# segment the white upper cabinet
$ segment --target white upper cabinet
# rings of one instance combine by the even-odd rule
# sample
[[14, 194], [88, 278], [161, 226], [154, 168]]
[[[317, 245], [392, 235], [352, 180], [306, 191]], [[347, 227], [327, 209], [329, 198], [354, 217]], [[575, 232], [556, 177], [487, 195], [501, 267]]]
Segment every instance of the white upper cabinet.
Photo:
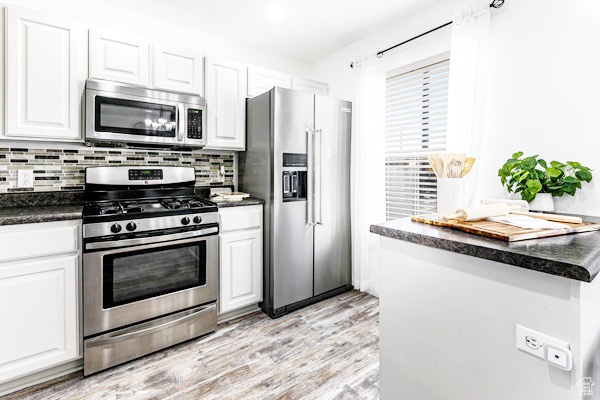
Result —
[[197, 52], [189, 50], [181, 49], [160, 44], [154, 46], [154, 87], [158, 89], [191, 93], [204, 96], [204, 65], [202, 55]]
[[292, 88], [292, 78], [290, 75], [267, 69], [252, 66], [248, 68], [248, 89], [247, 93], [248, 97], [254, 97], [272, 89], [275, 86], [290, 89]]
[[328, 84], [311, 80], [299, 78], [293, 78], [293, 89], [311, 93], [314, 94], [328, 96]]
[[89, 30], [89, 71], [90, 78], [95, 78], [115, 81], [149, 87], [149, 42], [141, 38], [117, 32], [94, 29]]
[[243, 64], [227, 60], [206, 58], [206, 97], [208, 118], [207, 123], [207, 140], [206, 149], [245, 150], [245, 107], [247, 75], [247, 68]]
[[80, 103], [85, 77], [80, 61], [82, 38], [83, 34], [78, 25], [71, 22], [27, 10], [9, 7], [5, 10], [6, 14], [6, 89], [5, 93], [6, 113], [5, 117], [6, 125], [4, 139], [60, 140], [65, 141], [79, 140], [81, 136], [80, 123]]

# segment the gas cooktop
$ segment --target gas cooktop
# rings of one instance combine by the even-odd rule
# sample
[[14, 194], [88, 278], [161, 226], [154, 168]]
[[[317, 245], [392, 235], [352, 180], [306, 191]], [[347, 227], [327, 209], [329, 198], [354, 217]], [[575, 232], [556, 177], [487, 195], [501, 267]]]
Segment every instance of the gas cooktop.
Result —
[[150, 199], [131, 199], [119, 201], [99, 201], [89, 202], [84, 205], [83, 216], [85, 220], [91, 222], [91, 220], [99, 221], [116, 220], [135, 218], [146, 218], [173, 215], [178, 215], [194, 213], [217, 212], [217, 207], [214, 203], [199, 198], [192, 197], [188, 198], [172, 198]]

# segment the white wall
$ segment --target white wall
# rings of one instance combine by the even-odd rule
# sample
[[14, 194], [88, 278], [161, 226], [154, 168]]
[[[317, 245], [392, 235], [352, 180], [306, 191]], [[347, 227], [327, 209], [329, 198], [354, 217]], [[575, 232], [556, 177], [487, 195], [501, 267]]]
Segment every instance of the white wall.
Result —
[[[381, 237], [380, 339], [380, 399], [507, 400], [578, 400], [576, 382], [582, 378], [582, 370], [576, 367], [569, 373], [548, 365], [545, 361], [516, 349], [516, 324], [533, 329], [567, 342], [575, 349], [580, 350], [580, 326], [583, 322], [571, 312], [580, 306], [578, 295], [580, 283], [565, 278], [386, 237]], [[593, 354], [575, 352], [573, 360], [577, 363]]]
[[222, 57], [277, 70], [301, 77], [309, 78], [310, 74], [310, 64], [270, 53], [207, 34], [148, 17], [140, 14], [136, 14], [103, 4], [99, 1], [89, 0], [4, 0], [4, 4], [17, 6], [46, 13], [81, 22], [85, 27], [93, 25], [112, 29], [135, 35], [146, 37], [152, 41], [176, 44], [179, 47], [199, 50], [205, 55]]
[[[490, 39], [490, 56], [484, 140], [482, 154], [475, 167], [480, 168], [479, 189], [481, 197], [504, 197], [504, 191], [497, 176], [497, 170], [514, 151], [521, 150], [528, 154], [540, 154], [548, 160], [577, 161], [594, 169], [600, 182], [600, 158], [596, 154], [600, 139], [595, 131], [594, 116], [599, 112], [600, 104], [597, 95], [600, 91], [600, 53], [596, 42], [600, 35], [600, 2], [589, 0], [566, 2], [538, 0], [507, 0], [503, 8], [492, 11]], [[378, 51], [451, 20], [453, 7], [463, 0], [448, 0], [408, 17], [330, 55], [313, 64], [313, 79], [329, 82], [331, 95], [350, 100], [354, 98], [353, 70], [348, 65], [353, 59], [365, 53], [373, 55]], [[383, 58], [389, 70], [450, 49], [450, 27], [444, 29], [403, 46]], [[600, 216], [600, 185], [594, 183], [585, 185], [575, 198], [568, 196], [556, 200], [558, 211]]]
[[597, 183], [585, 184], [575, 198], [568, 196], [555, 202], [559, 211], [600, 216], [600, 159], [597, 152], [600, 142], [594, 117], [600, 112], [600, 74], [598, 70], [600, 63], [600, 53], [597, 41], [600, 36], [600, 1], [582, 0], [565, 2], [537, 0], [508, 0], [491, 24], [489, 77], [485, 127], [486, 135], [480, 165], [480, 192], [490, 196], [500, 196], [503, 192], [496, 176], [497, 170], [514, 151], [521, 150], [528, 154], [539, 154], [549, 160], [578, 161], [595, 170]]
[[[384, 26], [380, 30], [313, 63], [312, 68], [313, 79], [328, 82], [330, 96], [354, 101], [355, 89], [353, 78], [354, 70], [349, 66], [351, 61], [360, 56], [368, 56], [376, 60], [375, 56], [377, 52], [443, 24], [451, 21], [454, 6], [462, 0], [446, 0], [420, 12], [414, 14], [391, 25]], [[383, 62], [389, 70], [403, 66], [422, 59], [448, 51], [450, 47], [450, 28], [447, 27], [416, 40], [386, 54], [383, 58], [376, 62]]]

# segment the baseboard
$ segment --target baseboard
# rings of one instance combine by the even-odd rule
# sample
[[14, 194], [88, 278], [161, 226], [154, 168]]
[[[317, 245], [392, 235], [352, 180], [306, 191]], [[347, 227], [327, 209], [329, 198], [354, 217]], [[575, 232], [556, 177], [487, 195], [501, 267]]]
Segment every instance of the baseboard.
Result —
[[260, 310], [257, 304], [252, 304], [252, 305], [236, 310], [224, 313], [217, 316], [217, 323], [219, 324], [250, 314]]
[[2, 396], [36, 385], [46, 382], [83, 369], [83, 359], [79, 359], [73, 361], [25, 376], [0, 384], [0, 396]]

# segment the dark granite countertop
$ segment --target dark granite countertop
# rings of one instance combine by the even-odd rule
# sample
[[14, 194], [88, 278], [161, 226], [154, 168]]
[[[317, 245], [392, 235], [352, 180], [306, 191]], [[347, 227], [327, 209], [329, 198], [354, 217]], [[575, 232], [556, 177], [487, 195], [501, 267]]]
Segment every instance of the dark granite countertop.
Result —
[[213, 201], [219, 208], [238, 207], [243, 206], [260, 205], [264, 205], [265, 201], [261, 199], [253, 197], [252, 197], [239, 201], [217, 201], [219, 202], [213, 200]]
[[9, 225], [33, 223], [82, 219], [83, 191], [65, 191], [63, 192], [36, 192], [14, 193], [6, 193], [0, 194], [0, 225]]
[[[39, 192], [17, 193], [0, 194], [0, 226], [5, 225], [9, 225], [44, 222], [67, 220], [82, 219], [83, 191], [74, 191], [72, 192]], [[218, 208], [234, 207], [256, 205], [264, 205], [264, 200], [252, 197], [238, 202], [217, 202]]]
[[0, 225], [9, 225], [33, 223], [68, 220], [82, 219], [82, 205], [50, 205], [48, 206], [35, 206], [13, 207], [0, 207]]
[[[409, 217], [371, 226], [370, 231], [379, 235], [494, 261], [585, 282], [591, 282], [600, 271], [600, 231], [566, 235], [515, 242], [507, 242], [483, 237], [449, 228], [439, 227], [411, 221]], [[583, 216], [585, 221], [598, 222], [600, 218]]]

